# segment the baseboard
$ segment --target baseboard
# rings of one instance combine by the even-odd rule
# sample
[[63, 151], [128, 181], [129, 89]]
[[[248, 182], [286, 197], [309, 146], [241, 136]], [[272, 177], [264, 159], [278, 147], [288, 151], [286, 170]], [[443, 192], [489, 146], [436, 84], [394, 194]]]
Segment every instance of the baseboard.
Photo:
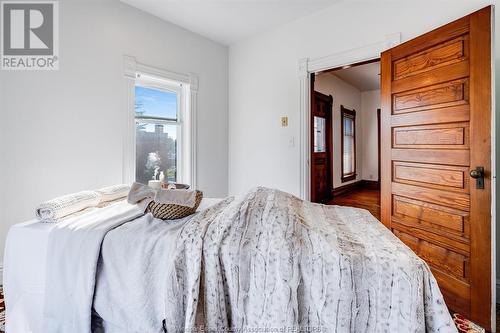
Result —
[[374, 190], [379, 190], [380, 188], [380, 182], [378, 181], [366, 180], [359, 180], [354, 182], [337, 187], [332, 190], [333, 197], [340, 195], [345, 194], [354, 190], [360, 189], [362, 188]]
[[380, 188], [380, 183], [379, 181], [367, 180], [363, 180], [365, 179], [361, 180], [361, 186], [364, 188], [374, 190], [379, 190]]
[[361, 188], [362, 182], [361, 180], [346, 184], [333, 189], [333, 195], [334, 197], [340, 195], [350, 192], [357, 189]]

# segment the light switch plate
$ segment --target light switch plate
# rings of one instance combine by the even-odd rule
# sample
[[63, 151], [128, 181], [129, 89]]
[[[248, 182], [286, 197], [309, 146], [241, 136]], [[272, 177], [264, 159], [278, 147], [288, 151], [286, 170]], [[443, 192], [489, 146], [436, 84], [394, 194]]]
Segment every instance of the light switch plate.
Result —
[[287, 127], [288, 125], [288, 118], [287, 116], [283, 116], [282, 118], [281, 116], [281, 123], [282, 127]]

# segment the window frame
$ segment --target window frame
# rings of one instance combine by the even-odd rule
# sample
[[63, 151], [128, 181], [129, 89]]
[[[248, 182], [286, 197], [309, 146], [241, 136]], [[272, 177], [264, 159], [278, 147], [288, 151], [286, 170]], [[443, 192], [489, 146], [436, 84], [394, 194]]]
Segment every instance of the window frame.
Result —
[[[356, 112], [354, 109], [350, 110], [341, 105], [340, 112], [341, 110], [341, 181], [342, 183], [350, 181], [355, 180], [357, 176], [356, 169], [357, 160], [356, 155]], [[353, 122], [353, 172], [346, 174], [344, 170], [344, 119], [348, 117], [351, 118]]]
[[[164, 92], [176, 94], [176, 104], [177, 108], [176, 113], [176, 119], [167, 118], [165, 117], [143, 116], [137, 116], [134, 112], [134, 120], [142, 123], [151, 124], [173, 125], [176, 126], [176, 182], [182, 182], [185, 180], [184, 173], [184, 156], [186, 148], [183, 144], [184, 143], [183, 136], [185, 123], [184, 121], [184, 114], [186, 113], [184, 100], [183, 84], [182, 83], [165, 80], [161, 78], [137, 73], [135, 82], [134, 91], [136, 86], [157, 90]], [[137, 146], [137, 137], [134, 142]], [[135, 93], [134, 95], [134, 104], [135, 102]]]
[[[136, 173], [136, 124], [135, 101], [135, 89], [137, 80], [146, 80], [148, 85], [154, 89], [179, 91], [178, 96], [178, 106], [182, 111], [178, 113], [176, 122], [166, 119], [159, 119], [166, 123], [174, 124], [183, 123], [178, 128], [182, 133], [177, 134], [178, 145], [177, 156], [178, 161], [177, 182], [189, 184], [193, 189], [197, 189], [197, 106], [198, 76], [193, 73], [182, 74], [152, 67], [137, 62], [135, 58], [127, 55], [124, 58], [124, 72], [127, 110], [125, 117], [125, 127], [123, 139], [123, 158], [122, 181], [129, 184], [135, 181]], [[158, 119], [153, 121], [157, 123]]]

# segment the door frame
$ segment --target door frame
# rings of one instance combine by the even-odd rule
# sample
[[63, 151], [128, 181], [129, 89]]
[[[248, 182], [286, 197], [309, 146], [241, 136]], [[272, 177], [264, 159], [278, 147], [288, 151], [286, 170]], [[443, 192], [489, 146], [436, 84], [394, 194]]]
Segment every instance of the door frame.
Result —
[[322, 71], [334, 68], [339, 68], [380, 58], [380, 53], [401, 43], [401, 33], [397, 32], [386, 36], [385, 41], [367, 45], [357, 48], [332, 54], [323, 57], [308, 59], [310, 58], [303, 58], [298, 60], [298, 72], [300, 88], [299, 102], [300, 100], [299, 112], [300, 144], [299, 142], [300, 160], [300, 198], [304, 200], [310, 200], [311, 189], [310, 168], [310, 148], [311, 128], [310, 124], [311, 104], [311, 87], [310, 80], [311, 74]]
[[377, 163], [378, 171], [378, 189], [380, 192], [381, 186], [381, 108], [377, 108], [377, 146], [378, 150], [377, 155], [378, 159]]

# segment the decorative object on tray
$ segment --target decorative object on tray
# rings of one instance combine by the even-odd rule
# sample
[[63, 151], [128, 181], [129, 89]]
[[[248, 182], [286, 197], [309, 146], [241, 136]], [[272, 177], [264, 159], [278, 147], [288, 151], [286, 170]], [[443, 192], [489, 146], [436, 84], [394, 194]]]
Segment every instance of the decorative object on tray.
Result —
[[128, 202], [132, 204], [138, 204], [146, 212], [151, 212], [155, 218], [166, 220], [179, 219], [195, 213], [203, 197], [203, 192], [195, 190], [189, 190], [189, 185], [179, 184], [179, 189], [176, 184], [169, 184], [171, 189], [166, 189], [162, 188], [158, 189], [138, 183], [134, 183], [131, 188], [128, 198]]
[[190, 188], [190, 186], [186, 184], [176, 183], [162, 183], [162, 188], [165, 189], [171, 189], [186, 190]]
[[162, 184], [160, 180], [149, 180], [148, 182], [148, 186], [153, 189], [160, 189], [162, 186]]
[[186, 190], [190, 188], [190, 186], [186, 184], [175, 183], [167, 181], [166, 179], [164, 171], [160, 171], [159, 166], [156, 166], [151, 180], [148, 181], [148, 186], [153, 189], [170, 189], [168, 190], [176, 189], [184, 189]]

